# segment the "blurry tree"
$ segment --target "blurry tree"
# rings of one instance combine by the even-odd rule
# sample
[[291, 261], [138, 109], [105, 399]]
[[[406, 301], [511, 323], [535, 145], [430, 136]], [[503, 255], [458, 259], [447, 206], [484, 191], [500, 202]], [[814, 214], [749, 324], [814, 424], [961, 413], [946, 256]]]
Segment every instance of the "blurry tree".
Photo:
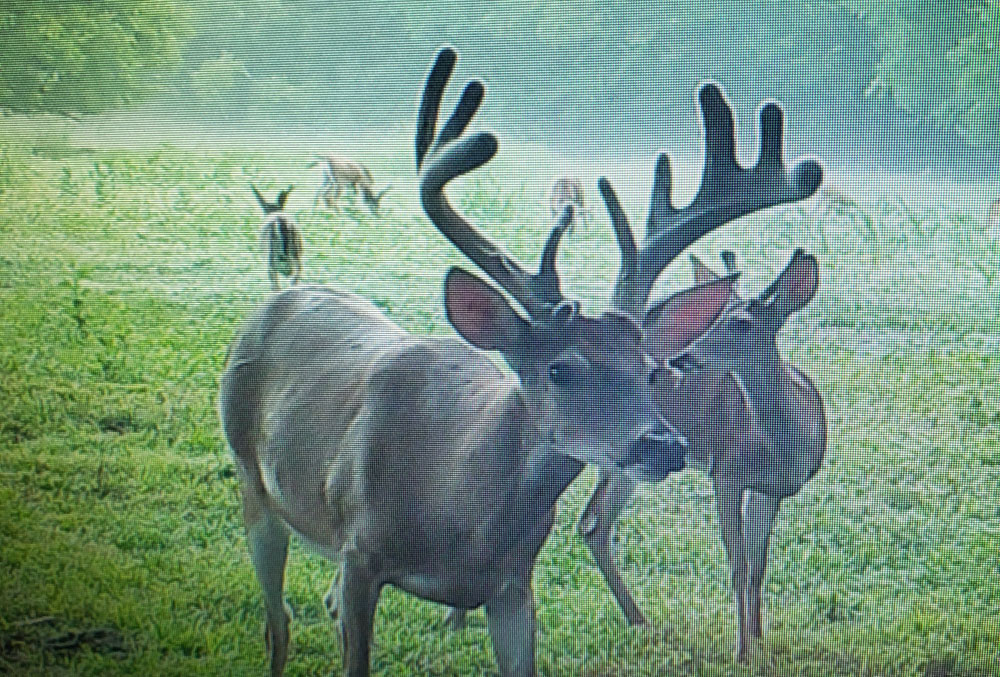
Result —
[[865, 90], [866, 97], [888, 98], [904, 109], [943, 128], [955, 130], [975, 145], [998, 144], [997, 131], [1000, 127], [1000, 0], [839, 0], [838, 4], [859, 16], [874, 28], [881, 55], [872, 78]]
[[169, 73], [169, 67], [179, 64], [181, 44], [190, 32], [186, 7], [180, 0], [103, 0], [99, 2], [84, 0], [0, 0], [0, 41], [3, 51], [0, 63], [0, 112], [25, 114], [46, 113], [68, 116], [97, 113], [121, 107], [157, 91]]

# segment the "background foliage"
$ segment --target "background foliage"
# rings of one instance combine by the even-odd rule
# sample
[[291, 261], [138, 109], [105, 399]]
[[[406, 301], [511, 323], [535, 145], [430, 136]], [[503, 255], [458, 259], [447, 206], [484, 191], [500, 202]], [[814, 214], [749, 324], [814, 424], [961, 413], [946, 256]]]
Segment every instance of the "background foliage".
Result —
[[974, 172], [1000, 159], [1000, 34], [1000, 0], [756, 0], [749, 2], [658, 0], [536, 0], [518, 3], [425, 1], [275, 0], [143, 3], [130, 0], [49, 3], [4, 1], [0, 6], [0, 38], [6, 53], [0, 73], [0, 108], [9, 112], [98, 113], [131, 104], [153, 94], [154, 111], [177, 118], [228, 124], [268, 121], [274, 131], [334, 125], [393, 125], [409, 118], [413, 104], [412, 83], [422, 74], [427, 58], [442, 42], [458, 46], [473, 69], [495, 88], [490, 97], [499, 102], [496, 126], [517, 130], [520, 136], [560, 147], [633, 149], [661, 142], [664, 122], [690, 113], [692, 92], [703, 79], [720, 80], [745, 116], [764, 98], [780, 98], [813, 151], [906, 166], [942, 165]]

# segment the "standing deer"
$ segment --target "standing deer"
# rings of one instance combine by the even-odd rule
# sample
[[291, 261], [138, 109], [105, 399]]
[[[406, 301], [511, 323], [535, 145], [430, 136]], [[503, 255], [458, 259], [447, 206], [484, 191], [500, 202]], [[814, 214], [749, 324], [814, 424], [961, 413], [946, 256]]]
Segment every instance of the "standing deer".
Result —
[[[572, 213], [568, 209], [551, 232], [537, 274], [530, 274], [452, 208], [443, 190], [448, 182], [487, 163], [497, 151], [497, 139], [490, 133], [462, 136], [483, 98], [483, 83], [470, 81], [440, 134], [435, 133], [439, 105], [457, 59], [453, 49], [442, 49], [429, 73], [418, 115], [416, 147], [420, 200], [432, 223], [525, 310], [525, 317], [494, 287], [458, 267], [450, 269], [443, 284], [447, 319], [464, 340], [413, 336], [389, 321], [372, 304], [350, 293], [323, 287], [296, 287], [275, 296], [256, 313], [234, 341], [221, 382], [219, 408], [224, 431], [239, 467], [248, 544], [266, 605], [266, 634], [272, 677], [282, 675], [289, 646], [289, 617], [283, 602], [283, 578], [290, 532], [341, 564], [339, 588], [330, 600], [340, 619], [345, 675], [367, 675], [374, 616], [382, 586], [391, 584], [417, 596], [464, 609], [485, 605], [494, 652], [502, 676], [534, 675], [535, 616], [531, 582], [534, 561], [551, 528], [557, 499], [587, 463], [611, 467], [634, 479], [657, 481], [684, 466], [685, 444], [657, 411], [651, 382], [657, 365], [642, 350], [642, 332], [633, 320], [615, 311], [591, 318], [562, 295], [555, 263], [557, 248]], [[709, 326], [720, 313], [733, 281], [712, 282], [690, 305], [691, 324]], [[510, 374], [499, 369], [484, 351], [496, 351], [510, 367]]]
[[[746, 661], [749, 636], [761, 636], [760, 590], [765, 568], [769, 536], [781, 500], [796, 493], [818, 470], [825, 451], [826, 425], [821, 398], [807, 377], [779, 357], [775, 338], [785, 320], [811, 300], [819, 280], [815, 258], [797, 251], [783, 272], [761, 297], [746, 302], [733, 295], [720, 321], [692, 344], [689, 333], [677, 331], [685, 321], [691, 289], [649, 306], [649, 295], [657, 279], [669, 263], [690, 244], [725, 223], [761, 209], [803, 199], [815, 192], [823, 177], [819, 164], [805, 160], [788, 173], [782, 158], [782, 111], [774, 102], [763, 107], [760, 117], [761, 154], [754, 168], [741, 167], [736, 160], [733, 114], [718, 88], [708, 84], [699, 92], [706, 136], [706, 161], [701, 187], [690, 206], [677, 210], [672, 204], [669, 158], [661, 153], [657, 161], [646, 235], [641, 247], [637, 247], [631, 227], [610, 184], [603, 177], [598, 184], [615, 229], [622, 260], [614, 295], [614, 307], [643, 323], [646, 349], [657, 358], [682, 371], [681, 378], [667, 374], [655, 384], [659, 408], [689, 439], [688, 462], [705, 470], [713, 480], [720, 526], [729, 559], [738, 619], [737, 660]], [[634, 480], [612, 468], [601, 468], [599, 482], [577, 525], [630, 624], [647, 623], [620, 576], [610, 546], [614, 525], [636, 487]], [[703, 284], [716, 277], [704, 268], [696, 278]], [[735, 267], [731, 253], [722, 255], [728, 267]]]
[[549, 203], [551, 216], [555, 217], [563, 212], [567, 206], [571, 206], [578, 217], [585, 221], [589, 219], [590, 209], [586, 206], [585, 193], [582, 183], [578, 178], [570, 176], [560, 176], [553, 181], [549, 193]]
[[264, 213], [264, 220], [260, 233], [261, 242], [266, 243], [268, 254], [268, 274], [274, 291], [280, 290], [279, 275], [290, 278], [292, 286], [298, 282], [302, 269], [301, 259], [303, 247], [300, 230], [292, 217], [283, 210], [292, 186], [280, 192], [273, 203], [266, 200], [255, 187], [251, 186], [253, 193]]
[[372, 174], [363, 164], [333, 154], [318, 157], [309, 166], [310, 168], [322, 163], [323, 169], [322, 182], [314, 201], [314, 205], [322, 198], [329, 209], [335, 209], [344, 189], [350, 189], [355, 196], [360, 198], [366, 203], [373, 214], [377, 214], [380, 202], [391, 186], [387, 186], [380, 191], [376, 192]]

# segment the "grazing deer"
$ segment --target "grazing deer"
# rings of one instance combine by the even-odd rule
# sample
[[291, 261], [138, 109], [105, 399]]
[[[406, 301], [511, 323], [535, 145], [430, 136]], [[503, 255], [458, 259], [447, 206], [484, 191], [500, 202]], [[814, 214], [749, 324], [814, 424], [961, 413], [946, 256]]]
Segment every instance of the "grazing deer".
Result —
[[363, 164], [335, 155], [318, 156], [309, 168], [322, 163], [323, 169], [322, 182], [314, 201], [314, 205], [322, 198], [329, 209], [335, 209], [344, 189], [350, 189], [356, 197], [360, 197], [366, 203], [373, 214], [377, 214], [380, 202], [391, 186], [387, 186], [380, 191], [376, 192], [372, 174]]
[[[745, 302], [733, 294], [720, 321], [691, 344], [689, 333], [678, 331], [685, 321], [691, 289], [650, 307], [649, 297], [656, 280], [669, 263], [690, 244], [723, 224], [755, 211], [809, 197], [823, 180], [820, 165], [808, 160], [787, 172], [782, 157], [782, 110], [774, 103], [761, 109], [761, 154], [754, 168], [742, 168], [736, 160], [733, 114], [718, 88], [706, 84], [699, 93], [706, 137], [706, 162], [701, 186], [691, 205], [679, 210], [672, 205], [669, 158], [662, 154], [658, 158], [645, 240], [638, 248], [626, 216], [611, 185], [603, 177], [598, 184], [610, 214], [623, 258], [614, 294], [614, 307], [643, 323], [647, 350], [683, 373], [681, 379], [665, 372], [655, 386], [660, 409], [689, 439], [688, 462], [705, 470], [713, 479], [721, 529], [730, 563], [738, 617], [737, 660], [746, 660], [748, 636], [761, 636], [760, 589], [765, 567], [769, 536], [781, 499], [794, 494], [818, 471], [825, 449], [826, 427], [821, 398], [806, 376], [780, 359], [775, 338], [786, 319], [810, 300], [818, 283], [816, 260], [797, 251], [786, 269], [760, 298]], [[611, 534], [637, 483], [613, 468], [602, 468], [597, 486], [577, 525], [630, 624], [647, 623], [620, 576], [611, 552]], [[716, 278], [702, 269], [696, 277], [700, 287]], [[736, 267], [732, 253], [722, 254], [728, 269]]]
[[562, 176], [555, 179], [550, 187], [549, 196], [550, 213], [553, 218], [562, 213], [567, 206], [571, 206], [578, 217], [585, 221], [590, 218], [590, 209], [586, 206], [585, 193], [582, 183], [578, 178], [569, 176]]
[[[444, 302], [448, 320], [464, 340], [409, 335], [367, 301], [346, 291], [303, 285], [276, 295], [255, 314], [232, 344], [220, 388], [219, 415], [240, 471], [243, 506], [251, 558], [264, 593], [272, 677], [282, 675], [289, 645], [289, 617], [283, 602], [283, 575], [291, 532], [341, 564], [339, 588], [330, 600], [340, 619], [345, 675], [367, 675], [374, 616], [382, 586], [391, 584], [417, 596], [464, 609], [486, 606], [490, 634], [501, 675], [534, 676], [535, 619], [531, 580], [534, 561], [551, 528], [557, 499], [587, 463], [613, 467], [631, 478], [656, 481], [683, 467], [685, 444], [657, 411], [651, 382], [656, 365], [642, 350], [642, 332], [632, 319], [612, 311], [593, 318], [562, 295], [555, 263], [557, 248], [572, 215], [568, 209], [551, 231], [537, 274], [530, 274], [452, 208], [443, 190], [448, 182], [487, 163], [497, 151], [497, 139], [490, 133], [462, 136], [483, 98], [483, 83], [470, 81], [441, 133], [435, 133], [439, 105], [457, 59], [454, 50], [442, 49], [428, 75], [418, 117], [416, 144], [420, 201], [433, 224], [525, 310], [525, 317], [495, 287], [456, 267], [444, 279]], [[689, 307], [691, 324], [709, 326], [720, 313], [733, 279], [709, 284]], [[496, 351], [510, 367], [510, 374], [499, 369], [484, 351]]]
[[292, 217], [283, 210], [292, 186], [280, 192], [273, 203], [266, 200], [255, 187], [250, 187], [264, 213], [264, 220], [260, 233], [260, 240], [266, 244], [268, 253], [268, 274], [274, 291], [280, 290], [279, 275], [290, 278], [292, 286], [296, 284], [301, 276], [302, 266], [301, 258], [303, 247], [300, 230]]
[[994, 234], [1000, 234], [1000, 197], [992, 202], [988, 211], [986, 220], [987, 228], [987, 232]]

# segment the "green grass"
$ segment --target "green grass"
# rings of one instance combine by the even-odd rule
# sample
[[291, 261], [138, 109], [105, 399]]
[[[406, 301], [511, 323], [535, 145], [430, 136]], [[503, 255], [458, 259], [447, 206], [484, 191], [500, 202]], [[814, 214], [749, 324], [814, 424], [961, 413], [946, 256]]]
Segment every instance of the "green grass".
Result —
[[[358, 208], [339, 215], [309, 208], [317, 177], [305, 168], [309, 156], [204, 147], [84, 150], [56, 142], [35, 148], [6, 143], [0, 156], [0, 512], [0, 673], [24, 675], [265, 674], [261, 597], [245, 550], [235, 474], [216, 419], [215, 396], [227, 344], [239, 323], [268, 293], [251, 180], [271, 192], [295, 182], [291, 203], [306, 234], [305, 280], [338, 283], [373, 300], [401, 325], [415, 332], [450, 333], [439, 301], [443, 271], [461, 260], [427, 222], [416, 204], [408, 139], [366, 157], [393, 185], [381, 220]], [[1000, 675], [1000, 373], [996, 247], [965, 214], [886, 201], [817, 218], [808, 208], [785, 208], [732, 225], [694, 247], [710, 262], [723, 245], [737, 250], [748, 290], [760, 289], [798, 245], [820, 255], [821, 292], [782, 334], [785, 352], [814, 377], [826, 400], [831, 440], [822, 472], [780, 512], [768, 567], [766, 641], [748, 669], [731, 662], [735, 628], [709, 481], [691, 470], [639, 492], [619, 531], [619, 562], [655, 630], [628, 629], [574, 527], [595, 477], [587, 471], [564, 495], [559, 520], [535, 568], [539, 669], [543, 675], [672, 675]], [[387, 589], [375, 623], [374, 674], [492, 674], [495, 668], [481, 612], [461, 634], [444, 630], [442, 607]], [[535, 261], [548, 220], [541, 198], [549, 167], [505, 146], [502, 161], [455, 189], [456, 202], [523, 261]], [[339, 670], [339, 640], [319, 601], [334, 567], [295, 545], [287, 574], [287, 596], [295, 612], [289, 676]], [[610, 230], [603, 214], [591, 226], [574, 230], [559, 261], [569, 290], [594, 310], [604, 304], [617, 263]], [[677, 268], [664, 290], [689, 283], [689, 273]], [[646, 207], [626, 201], [637, 222]]]

